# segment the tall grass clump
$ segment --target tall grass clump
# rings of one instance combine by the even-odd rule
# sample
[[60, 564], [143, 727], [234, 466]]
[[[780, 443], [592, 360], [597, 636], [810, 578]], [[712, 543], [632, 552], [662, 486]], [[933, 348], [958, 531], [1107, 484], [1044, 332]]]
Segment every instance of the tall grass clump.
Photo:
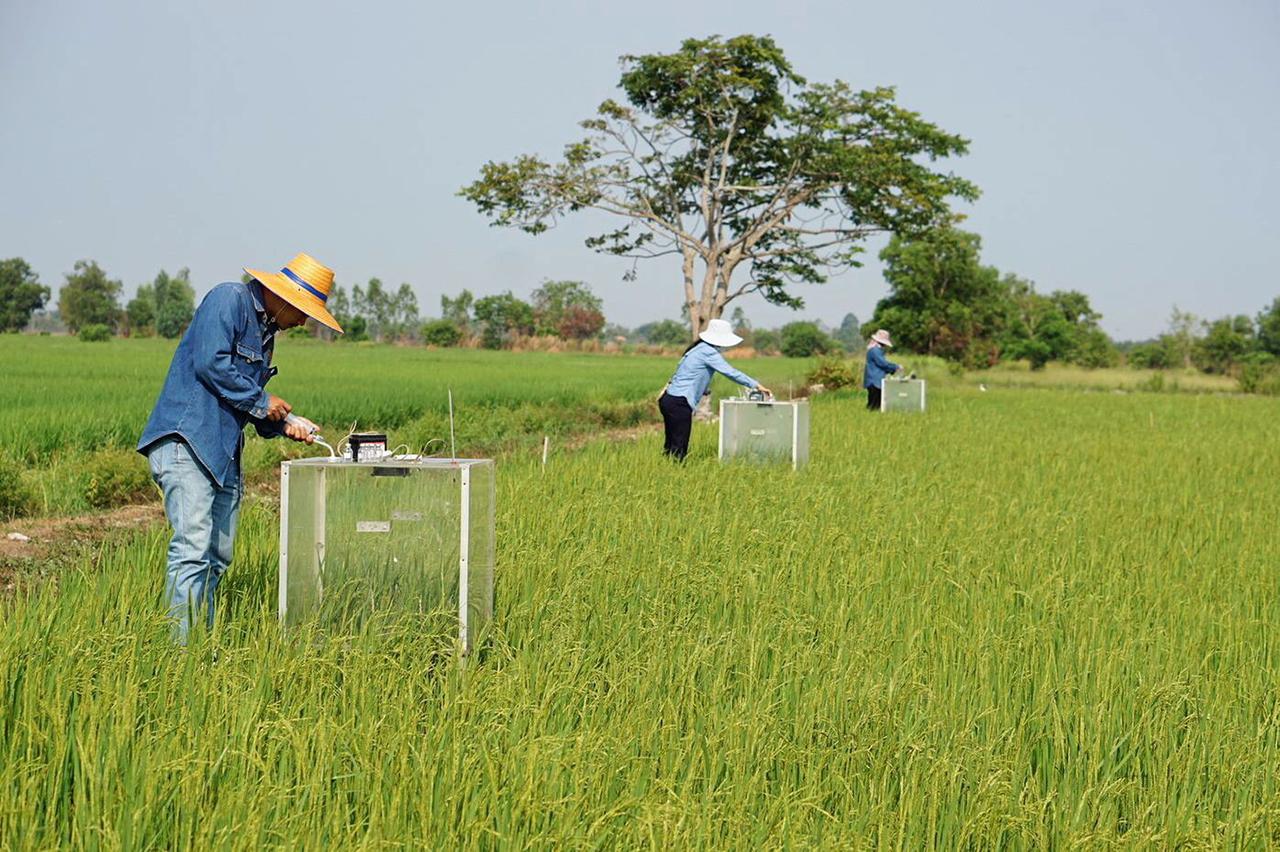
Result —
[[35, 508], [34, 496], [23, 478], [21, 465], [0, 452], [0, 522], [27, 514]]

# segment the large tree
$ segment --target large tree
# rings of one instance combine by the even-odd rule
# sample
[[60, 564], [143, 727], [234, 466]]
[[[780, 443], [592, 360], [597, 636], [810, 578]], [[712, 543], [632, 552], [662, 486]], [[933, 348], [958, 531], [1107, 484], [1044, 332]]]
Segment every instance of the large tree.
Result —
[[71, 332], [76, 333], [84, 325], [100, 324], [114, 328], [120, 316], [119, 298], [122, 288], [121, 281], [108, 279], [106, 274], [95, 261], [82, 260], [76, 262], [73, 273], [67, 274], [65, 284], [60, 290], [58, 308], [63, 321]]
[[987, 366], [999, 356], [994, 337], [1005, 327], [1009, 305], [1007, 282], [1002, 282], [997, 268], [982, 265], [979, 258], [981, 241], [978, 235], [947, 226], [910, 239], [894, 236], [879, 256], [885, 264], [884, 276], [891, 289], [890, 295], [878, 303], [871, 319], [863, 328], [864, 336], [870, 336], [878, 327], [890, 330], [896, 344], [917, 353], [935, 355], [974, 366]]
[[582, 122], [586, 137], [568, 145], [557, 163], [532, 155], [483, 165], [480, 178], [460, 191], [494, 224], [540, 234], [568, 213], [590, 208], [619, 218], [619, 226], [587, 240], [592, 249], [638, 260], [671, 255], [681, 260], [684, 302], [692, 332], [698, 333], [734, 299], [756, 291], [773, 303], [799, 308], [804, 303], [793, 284], [823, 282], [831, 272], [857, 265], [864, 240], [879, 232], [915, 233], [951, 219], [950, 199], [975, 199], [978, 191], [972, 183], [931, 166], [934, 160], [966, 152], [967, 142], [897, 105], [893, 88], [856, 91], [844, 82], [810, 84], [796, 73], [772, 38], [745, 35], [725, 40], [718, 37], [686, 40], [675, 53], [623, 56], [620, 84], [625, 101], [605, 100], [592, 119]]
[[17, 257], [0, 261], [0, 332], [19, 331], [26, 326], [34, 312], [43, 308], [50, 296], [50, 288], [39, 283], [38, 276], [23, 259]]

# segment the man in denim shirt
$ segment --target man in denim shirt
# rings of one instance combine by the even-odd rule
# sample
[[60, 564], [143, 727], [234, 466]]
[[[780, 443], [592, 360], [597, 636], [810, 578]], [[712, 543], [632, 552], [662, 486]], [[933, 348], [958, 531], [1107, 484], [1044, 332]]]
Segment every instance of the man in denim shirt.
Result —
[[194, 610], [205, 609], [206, 626], [213, 627], [216, 588], [231, 559], [242, 488], [240, 463], [244, 426], [251, 422], [260, 436], [271, 438], [283, 435], [297, 441], [313, 441], [307, 424], [284, 422], [292, 406], [264, 389], [276, 370], [271, 364], [276, 331], [303, 325], [309, 316], [341, 334], [341, 328], [324, 305], [333, 284], [333, 271], [301, 253], [277, 274], [247, 269], [249, 283], [228, 282], [217, 285], [202, 301], [175, 352], [164, 385], [136, 449], [147, 457], [152, 476], [163, 492], [165, 511], [174, 532], [168, 550], [166, 593], [176, 641], [186, 644]]

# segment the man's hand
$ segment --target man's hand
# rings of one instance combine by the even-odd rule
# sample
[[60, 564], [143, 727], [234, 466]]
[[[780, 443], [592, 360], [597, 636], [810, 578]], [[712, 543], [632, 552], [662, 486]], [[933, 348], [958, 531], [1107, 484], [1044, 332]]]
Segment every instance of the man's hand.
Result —
[[291, 412], [291, 405], [281, 398], [268, 393], [269, 401], [266, 417], [267, 420], [278, 422], [283, 420]]
[[773, 397], [773, 392], [769, 389], [761, 384], [757, 384], [756, 389], [757, 390], [764, 393], [768, 397]]
[[309, 444], [313, 443], [315, 439], [315, 435], [307, 425], [301, 422], [286, 424], [283, 429], [283, 434], [293, 440]]

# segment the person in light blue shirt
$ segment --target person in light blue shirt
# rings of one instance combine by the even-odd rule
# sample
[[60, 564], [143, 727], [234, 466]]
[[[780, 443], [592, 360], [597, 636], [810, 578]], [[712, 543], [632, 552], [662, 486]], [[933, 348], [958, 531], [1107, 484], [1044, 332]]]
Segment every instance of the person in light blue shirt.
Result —
[[877, 411], [881, 410], [881, 401], [884, 378], [888, 375], [897, 373], [902, 366], [887, 360], [884, 349], [893, 347], [888, 330], [879, 328], [871, 338], [867, 349], [863, 383], [868, 395], [867, 406], [868, 410]]
[[681, 461], [687, 456], [694, 410], [708, 389], [714, 373], [718, 372], [744, 386], [770, 394], [769, 390], [748, 375], [731, 366], [721, 353], [721, 349], [741, 344], [742, 338], [735, 334], [727, 320], [713, 319], [699, 336], [699, 340], [686, 350], [658, 402], [664, 421], [665, 433], [664, 454]]

